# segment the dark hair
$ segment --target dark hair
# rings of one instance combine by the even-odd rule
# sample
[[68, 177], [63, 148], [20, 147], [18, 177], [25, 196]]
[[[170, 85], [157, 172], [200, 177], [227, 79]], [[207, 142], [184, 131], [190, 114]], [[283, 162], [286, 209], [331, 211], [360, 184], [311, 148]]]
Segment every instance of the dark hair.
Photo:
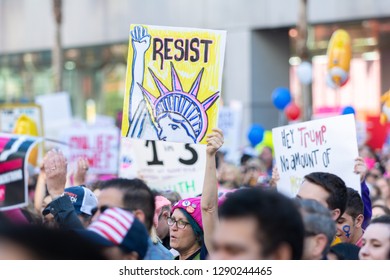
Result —
[[357, 191], [353, 189], [348, 187], [347, 190], [347, 203], [345, 212], [349, 215], [354, 219], [356, 219], [359, 215], [363, 215], [364, 213], [364, 205], [362, 199]]
[[140, 210], [144, 211], [145, 217], [145, 227], [150, 231], [153, 224], [153, 220], [155, 209], [155, 204], [154, 195], [150, 188], [143, 181], [139, 179], [129, 179], [117, 178], [106, 181], [102, 186], [101, 189], [102, 190], [110, 188], [115, 188], [123, 192], [123, 203], [125, 208], [131, 211]]
[[73, 231], [67, 231], [49, 228], [39, 225], [30, 225], [16, 226], [14, 225], [0, 228], [0, 237], [4, 238], [6, 242], [12, 242], [22, 247], [31, 252], [31, 258], [37, 260], [102, 260], [106, 259], [100, 250], [92, 243], [88, 242]]
[[258, 241], [262, 246], [262, 255], [267, 256], [271, 255], [281, 244], [286, 244], [291, 247], [292, 253], [291, 259], [301, 259], [303, 251], [304, 229], [303, 221], [299, 212], [292, 201], [288, 198], [281, 194], [276, 192], [259, 189], [254, 189], [244, 188], [229, 194], [219, 210], [219, 215], [221, 219], [242, 218], [254, 218], [257, 222], [256, 236]]
[[338, 260], [359, 260], [359, 253], [360, 247], [354, 244], [348, 243], [339, 243], [331, 247], [329, 252], [335, 254]]
[[378, 223], [390, 225], [390, 215], [384, 215], [379, 217], [378, 217], [372, 220], [371, 220], [370, 224], [378, 224]]
[[330, 210], [340, 209], [340, 214], [338, 218], [342, 216], [345, 211], [347, 202], [347, 188], [344, 181], [336, 175], [330, 173], [322, 172], [312, 172], [304, 177], [304, 179], [312, 183], [320, 186], [326, 190], [330, 195], [326, 201]]

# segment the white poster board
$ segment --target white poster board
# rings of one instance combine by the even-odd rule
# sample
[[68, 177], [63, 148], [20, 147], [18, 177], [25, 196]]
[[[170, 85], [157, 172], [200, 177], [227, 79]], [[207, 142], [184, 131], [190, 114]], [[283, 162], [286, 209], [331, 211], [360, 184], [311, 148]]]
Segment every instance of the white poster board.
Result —
[[223, 131], [224, 137], [224, 145], [219, 150], [225, 154], [225, 160], [232, 163], [239, 164], [240, 159], [241, 155], [240, 148], [240, 142], [242, 127], [241, 120], [242, 122], [242, 106], [239, 102], [235, 102], [235, 103], [228, 107], [221, 107], [219, 110], [218, 127]]
[[312, 172], [325, 172], [332, 173], [343, 179], [347, 186], [355, 189], [360, 192], [360, 181], [359, 176], [353, 172], [354, 168], [354, 161], [358, 156], [358, 149], [354, 116], [351, 114], [306, 122], [275, 128], [272, 130], [275, 153], [275, 161], [279, 172], [280, 178], [277, 185], [279, 191], [293, 198], [298, 191], [304, 176]]
[[119, 137], [120, 132], [117, 127], [104, 127], [84, 126], [86, 127], [73, 128], [69, 128], [61, 132], [61, 140], [68, 144], [68, 146], [63, 148], [70, 164], [74, 164], [80, 157], [88, 159], [89, 165], [89, 173], [94, 174], [117, 174], [118, 170]]
[[50, 94], [37, 96], [34, 101], [42, 107], [43, 121], [44, 128], [46, 137], [54, 139], [58, 139], [58, 137], [62, 130], [66, 129], [71, 125], [72, 119], [72, 114], [70, 98], [69, 93], [64, 92]]
[[176, 143], [157, 141], [149, 141], [126, 138], [121, 138], [120, 165], [119, 176], [126, 178], [133, 178], [137, 177], [145, 180], [149, 187], [158, 191], [163, 191], [168, 190], [177, 191], [183, 198], [194, 197], [202, 193], [204, 179], [206, 158], [205, 153], [206, 145]]

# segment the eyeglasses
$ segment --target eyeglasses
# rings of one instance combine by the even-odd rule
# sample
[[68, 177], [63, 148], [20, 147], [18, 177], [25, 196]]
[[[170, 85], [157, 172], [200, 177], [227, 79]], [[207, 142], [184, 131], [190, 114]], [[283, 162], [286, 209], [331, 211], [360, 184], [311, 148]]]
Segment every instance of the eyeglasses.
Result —
[[105, 205], [98, 207], [94, 207], [91, 211], [93, 217], [98, 211], [101, 213], [102, 213], [109, 208], [110, 208], [109, 206]]
[[176, 223], [177, 227], [180, 229], [184, 229], [189, 223], [182, 220], [175, 220], [174, 218], [170, 217], [168, 217], [167, 220], [168, 225], [171, 227]]

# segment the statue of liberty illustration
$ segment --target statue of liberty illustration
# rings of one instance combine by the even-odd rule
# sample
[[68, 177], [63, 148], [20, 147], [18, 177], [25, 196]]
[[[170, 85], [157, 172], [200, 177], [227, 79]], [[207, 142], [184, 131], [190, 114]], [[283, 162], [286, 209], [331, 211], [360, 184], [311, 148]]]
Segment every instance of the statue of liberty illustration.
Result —
[[[149, 92], [143, 84], [145, 65], [145, 54], [150, 45], [150, 36], [145, 28], [141, 26], [136, 26], [131, 33], [133, 50], [132, 81], [130, 89], [129, 106], [129, 118], [130, 126], [126, 136], [151, 140], [159, 140], [176, 142], [195, 143], [200, 142], [205, 135], [208, 125], [208, 118], [206, 112], [214, 103], [219, 98], [218, 91], [202, 102], [198, 101], [198, 96], [204, 68], [201, 69], [188, 92], [183, 89], [180, 79], [173, 64], [170, 65], [171, 75], [171, 88], [169, 89], [155, 74], [149, 67], [149, 71], [155, 83], [159, 96], [157, 97]], [[150, 112], [147, 107], [151, 108]]]

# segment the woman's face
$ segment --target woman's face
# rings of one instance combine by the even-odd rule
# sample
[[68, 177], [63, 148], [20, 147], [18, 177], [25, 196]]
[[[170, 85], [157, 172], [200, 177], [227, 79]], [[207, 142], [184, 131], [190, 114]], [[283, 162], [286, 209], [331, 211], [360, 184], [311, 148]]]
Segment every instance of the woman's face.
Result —
[[[185, 251], [196, 245], [200, 247], [198, 243], [194, 232], [190, 224], [187, 224], [184, 229], [178, 228], [176, 223], [172, 226], [170, 226], [170, 244], [171, 248], [175, 249], [180, 253]], [[181, 220], [188, 223], [188, 221], [184, 215], [179, 209], [175, 209], [171, 216], [171, 218], [177, 221]]]
[[385, 260], [389, 259], [390, 249], [390, 225], [386, 224], [379, 223], [369, 224], [363, 236], [363, 245], [359, 253], [359, 258], [363, 260]]
[[186, 120], [182, 117], [176, 114], [171, 113], [166, 115], [167, 116], [161, 117], [158, 121], [158, 125], [160, 129], [158, 135], [159, 139], [164, 141], [173, 142], [195, 143], [197, 138], [193, 135], [191, 127]]

